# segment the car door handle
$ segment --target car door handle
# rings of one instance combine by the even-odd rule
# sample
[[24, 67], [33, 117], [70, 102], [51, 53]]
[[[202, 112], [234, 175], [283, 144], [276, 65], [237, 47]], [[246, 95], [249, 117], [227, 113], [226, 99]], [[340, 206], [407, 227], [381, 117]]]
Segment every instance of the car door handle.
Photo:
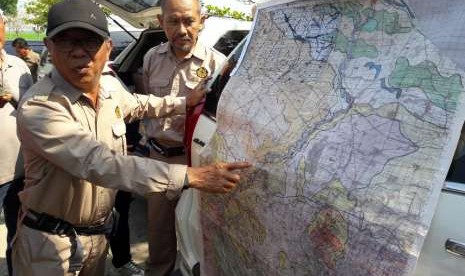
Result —
[[446, 251], [452, 254], [454, 254], [465, 258], [465, 243], [457, 241], [451, 239], [447, 239], [445, 246]]

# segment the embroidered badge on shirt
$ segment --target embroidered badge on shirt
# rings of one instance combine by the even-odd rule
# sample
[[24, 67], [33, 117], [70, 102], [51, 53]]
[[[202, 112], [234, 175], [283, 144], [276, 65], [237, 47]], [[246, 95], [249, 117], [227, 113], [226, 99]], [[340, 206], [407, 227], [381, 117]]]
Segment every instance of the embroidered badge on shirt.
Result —
[[204, 67], [199, 67], [196, 71], [196, 75], [200, 78], [206, 78], [208, 76], [208, 72], [206, 68]]
[[122, 118], [121, 111], [119, 107], [120, 106], [116, 106], [115, 110], [115, 114], [118, 119], [121, 119]]

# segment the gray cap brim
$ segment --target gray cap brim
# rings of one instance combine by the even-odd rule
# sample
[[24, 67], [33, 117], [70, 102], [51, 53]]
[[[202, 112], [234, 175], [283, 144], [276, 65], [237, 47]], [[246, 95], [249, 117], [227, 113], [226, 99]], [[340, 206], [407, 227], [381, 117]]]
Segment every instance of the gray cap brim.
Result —
[[51, 38], [57, 34], [68, 29], [77, 28], [85, 29], [93, 32], [99, 35], [103, 38], [108, 38], [109, 34], [105, 31], [85, 22], [73, 21], [71, 22], [67, 22], [55, 28], [47, 33], [47, 37]]

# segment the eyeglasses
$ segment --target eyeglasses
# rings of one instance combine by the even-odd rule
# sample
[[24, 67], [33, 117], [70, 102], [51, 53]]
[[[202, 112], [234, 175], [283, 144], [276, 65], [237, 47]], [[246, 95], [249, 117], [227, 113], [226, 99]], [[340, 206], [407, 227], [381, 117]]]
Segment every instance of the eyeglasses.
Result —
[[97, 38], [89, 38], [80, 40], [66, 39], [61, 40], [56, 38], [52, 39], [53, 43], [57, 46], [59, 51], [64, 52], [71, 52], [74, 48], [78, 46], [89, 52], [95, 52], [99, 50], [104, 41], [103, 39]]

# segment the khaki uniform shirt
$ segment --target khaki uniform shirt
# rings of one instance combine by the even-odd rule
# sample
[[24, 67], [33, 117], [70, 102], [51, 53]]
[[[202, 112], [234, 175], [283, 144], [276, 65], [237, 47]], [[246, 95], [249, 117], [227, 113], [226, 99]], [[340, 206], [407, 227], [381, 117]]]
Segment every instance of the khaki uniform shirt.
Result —
[[155, 117], [166, 116], [185, 112], [185, 98], [175, 98], [171, 97], [159, 98], [152, 95], [131, 95], [116, 78], [110, 75], [103, 75], [100, 81], [100, 93], [96, 110], [82, 93], [65, 81], [55, 68], [50, 75], [43, 78], [27, 92], [20, 104], [18, 112], [18, 133], [22, 143], [26, 171], [24, 191], [19, 194], [24, 207], [60, 218], [79, 226], [91, 225], [102, 222], [109, 214], [113, 206], [116, 190], [132, 191], [142, 195], [154, 192], [167, 192], [167, 197], [176, 197], [181, 191], [185, 180], [186, 165], [170, 165], [155, 160], [133, 156], [126, 156], [125, 122], [144, 117]]
[[34, 82], [36, 82], [37, 81], [38, 69], [40, 62], [40, 55], [32, 50], [29, 50], [27, 56], [23, 58], [29, 68]]
[[[17, 136], [16, 125], [16, 110], [10, 103], [6, 103], [0, 110], [1, 141], [0, 142], [0, 185], [7, 183], [15, 179], [18, 179], [24, 176], [24, 171], [23, 164], [20, 152], [20, 143]], [[3, 50], [0, 53], [0, 64], [1, 68], [0, 83], [1, 89], [12, 94], [13, 97], [18, 103], [20, 98], [33, 83], [29, 70], [24, 61], [18, 57], [6, 54]]]
[[[190, 90], [196, 87], [202, 79], [196, 73], [200, 67], [206, 68], [210, 77], [216, 70], [221, 69], [226, 60], [225, 56], [213, 49], [207, 48], [198, 41], [191, 53], [184, 60], [178, 60], [172, 52], [169, 43], [165, 43], [157, 46], [149, 50], [144, 58], [143, 67], [143, 79], [145, 92], [160, 97], [169, 96], [186, 96]], [[169, 145], [179, 146], [183, 145], [185, 117], [185, 114], [159, 119], [144, 120], [144, 129], [145, 133], [141, 133], [144, 138], [154, 138]]]

